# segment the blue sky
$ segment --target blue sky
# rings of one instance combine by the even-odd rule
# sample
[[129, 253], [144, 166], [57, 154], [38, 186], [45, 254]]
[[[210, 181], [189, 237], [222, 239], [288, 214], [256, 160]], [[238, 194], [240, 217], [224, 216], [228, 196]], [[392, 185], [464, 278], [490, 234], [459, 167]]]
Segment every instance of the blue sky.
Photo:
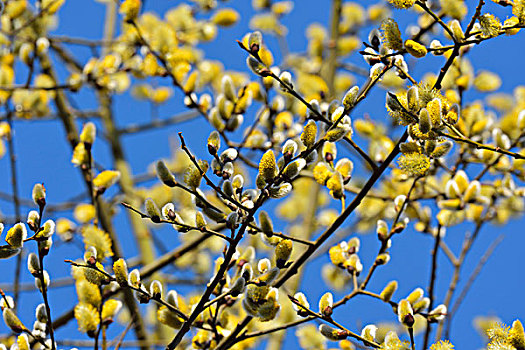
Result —
[[[525, 221], [521, 218], [504, 227], [486, 227], [469, 255], [459, 286], [460, 290], [480, 257], [497, 235], [504, 234], [505, 239], [486, 266], [474, 286], [475, 290], [463, 304], [455, 319], [451, 339], [458, 349], [476, 349], [483, 345], [472, 326], [472, 318], [477, 315], [496, 314], [509, 324], [517, 317], [525, 317], [525, 304], [521, 298], [525, 283], [522, 272], [517, 272], [523, 267], [522, 248], [525, 242], [522, 232]], [[26, 198], [30, 198], [32, 185], [37, 182], [45, 182], [49, 203], [57, 203], [82, 192], [84, 188], [80, 175], [70, 162], [71, 153], [61, 125], [55, 121], [17, 121], [15, 125], [15, 142], [20, 193]], [[409, 229], [394, 241], [391, 263], [378, 271], [370, 285], [370, 290], [379, 291], [389, 280], [398, 279], [401, 284], [396, 296], [401, 299], [416, 287], [426, 287], [429, 280], [431, 240]], [[208, 126], [201, 123], [196, 133], [195, 124], [188, 123], [168, 128], [125, 137], [124, 144], [134, 173], [144, 173], [151, 162], [172, 154], [171, 143], [178, 131], [183, 131], [190, 146], [195, 150], [201, 149], [210, 130]], [[476, 70], [487, 70], [498, 72], [503, 79], [502, 91], [510, 93], [517, 84], [523, 84], [523, 58], [525, 54], [525, 34], [521, 33], [513, 38], [504, 37], [487, 42], [473, 50], [470, 58]], [[240, 22], [230, 29], [220, 29], [218, 41], [202, 46], [207, 57], [221, 60], [227, 69], [241, 70], [249, 74], [245, 64], [245, 55], [234, 42], [249, 31], [248, 22], [253, 11], [248, 0], [232, 0], [225, 4], [238, 10], [242, 15]], [[104, 5], [90, 0], [68, 0], [60, 13], [60, 21], [54, 33], [76, 37], [100, 38], [103, 30]], [[329, 1], [296, 0], [294, 11], [283, 20], [289, 31], [287, 38], [292, 52], [302, 52], [306, 45], [304, 32], [307, 25], [313, 22], [327, 23], [329, 16]], [[360, 329], [359, 326], [380, 321], [396, 321], [395, 317], [385, 305], [365, 298], [359, 298], [336, 312], [335, 317], [351, 329]], [[119, 125], [150, 120], [149, 105], [133, 100], [127, 93], [116, 99], [115, 110]], [[48, 260], [52, 278], [65, 276], [69, 270], [63, 259], [80, 257], [80, 252], [57, 244]], [[358, 118], [367, 113], [376, 118], [384, 118], [384, 91], [376, 88], [368, 101], [355, 110], [354, 117]], [[73, 306], [76, 299], [72, 289], [52, 289], [50, 298], [54, 317]], [[311, 283], [319, 277], [321, 264], [317, 262], [308, 267], [302, 289], [307, 291], [310, 301], [316, 300], [326, 291], [321, 283]], [[444, 296], [452, 271], [444, 256], [440, 253], [436, 294], [438, 303]], [[362, 236], [361, 258], [367, 268], [375, 256], [378, 244], [375, 235]], [[27, 311], [22, 317], [28, 326], [33, 322], [33, 309], [40, 301], [40, 295], [33, 293], [23, 293], [21, 309]], [[428, 57], [412, 73], [417, 80], [427, 71], [437, 72], [443, 63], [443, 58]], [[448, 231], [446, 240], [456, 253], [460, 250], [464, 232], [471, 226], [462, 226]], [[176, 93], [170, 101], [159, 109], [159, 116], [169, 116], [183, 110], [180, 94]], [[0, 162], [0, 191], [11, 193], [8, 158], [4, 157]], [[167, 0], [148, 0], [146, 8], [161, 14], [179, 2]], [[112, 168], [107, 147], [103, 142], [96, 142], [95, 158], [107, 168]], [[13, 263], [1, 261], [0, 284], [11, 282], [13, 275]], [[83, 92], [71, 97], [83, 108], [95, 107], [92, 94]], [[401, 27], [416, 20], [415, 14], [396, 11]], [[122, 240], [127, 257], [135, 256], [136, 250], [129, 236]], [[76, 322], [58, 331], [57, 338], [71, 337], [71, 331], [76, 329]], [[72, 47], [74, 53], [84, 61], [91, 54], [86, 48]], [[115, 225], [119, 232], [125, 232], [127, 227], [124, 215], [118, 215]], [[1, 200], [0, 211], [10, 217], [13, 212], [12, 204]], [[486, 8], [504, 18], [509, 14], [488, 1]], [[289, 349], [296, 348], [295, 338], [289, 336], [284, 346]], [[465, 95], [468, 101], [483, 98], [480, 94], [469, 92]], [[167, 247], [176, 245], [176, 238], [165, 238]], [[365, 66], [363, 59], [354, 56], [350, 61]], [[276, 41], [265, 37], [272, 49], [277, 50]], [[24, 281], [32, 281], [32, 277], [24, 270]], [[0, 323], [0, 333], [7, 333], [5, 325]], [[82, 335], [76, 334], [75, 339], [82, 339]], [[468, 0], [470, 6], [478, 1]], [[23, 216], [30, 209], [24, 207]], [[357, 1], [364, 4], [369, 1]], [[319, 259], [326, 261], [326, 256]]]

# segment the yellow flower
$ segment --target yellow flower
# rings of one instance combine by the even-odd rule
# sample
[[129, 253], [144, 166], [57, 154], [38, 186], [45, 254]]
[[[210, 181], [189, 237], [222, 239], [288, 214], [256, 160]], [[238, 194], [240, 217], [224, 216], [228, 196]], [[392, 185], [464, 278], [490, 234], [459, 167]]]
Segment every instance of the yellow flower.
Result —
[[413, 56], [417, 58], [419, 58], [423, 57], [427, 54], [427, 50], [425, 46], [412, 40], [406, 40], [405, 43], [405, 47], [408, 52], [409, 53]]
[[381, 28], [382, 40], [387, 48], [397, 51], [403, 49], [403, 42], [401, 37], [401, 33], [398, 26], [397, 22], [391, 18], [382, 21]]
[[74, 314], [75, 318], [78, 322], [79, 330], [84, 333], [93, 334], [97, 330], [99, 323], [99, 317], [98, 312], [96, 308], [90, 304], [84, 303], [80, 303], [75, 306], [74, 310]]
[[415, 152], [411, 152], [413, 153], [404, 154], [399, 157], [398, 163], [400, 167], [407, 175], [412, 176], [420, 176], [425, 174], [430, 167], [430, 159], [426, 156], [422, 154]]
[[97, 175], [93, 180], [93, 183], [94, 187], [100, 190], [104, 190], [108, 188], [117, 182], [120, 178], [120, 172], [118, 171], [110, 170], [106, 170]]
[[388, 2], [392, 4], [395, 8], [402, 9], [407, 9], [411, 7], [415, 4], [416, 0], [388, 0]]
[[440, 341], [434, 344], [430, 347], [430, 350], [454, 350], [454, 345], [452, 344], [447, 340], [440, 340]]
[[275, 156], [272, 150], [268, 150], [263, 156], [259, 164], [259, 173], [267, 183], [272, 181], [275, 176], [276, 176], [277, 172], [277, 168]]
[[215, 13], [211, 21], [217, 25], [226, 27], [234, 25], [238, 20], [239, 20], [240, 16], [238, 12], [230, 8], [225, 8], [220, 10]]
[[301, 135], [301, 140], [306, 147], [308, 148], [312, 147], [315, 143], [317, 132], [317, 127], [315, 122], [313, 121], [309, 121], [304, 128], [303, 132]]
[[141, 4], [141, 0], [125, 0], [125, 1], [121, 3], [119, 12], [123, 15], [126, 22], [130, 22], [136, 20], [140, 12]]
[[502, 25], [499, 19], [493, 15], [491, 14], [485, 14], [481, 16], [480, 15], [479, 20], [481, 28], [481, 32], [483, 37], [486, 38], [494, 37], [498, 35], [502, 27]]
[[94, 219], [96, 214], [96, 212], [95, 207], [91, 204], [87, 204], [83, 203], [76, 206], [74, 210], [73, 215], [75, 219], [76, 220], [81, 223], [86, 223]]
[[108, 234], [95, 226], [90, 225], [85, 227], [81, 231], [81, 232], [86, 250], [90, 247], [94, 247], [97, 252], [97, 259], [100, 263], [102, 261], [107, 257], [113, 256], [112, 247], [112, 243], [110, 238]]

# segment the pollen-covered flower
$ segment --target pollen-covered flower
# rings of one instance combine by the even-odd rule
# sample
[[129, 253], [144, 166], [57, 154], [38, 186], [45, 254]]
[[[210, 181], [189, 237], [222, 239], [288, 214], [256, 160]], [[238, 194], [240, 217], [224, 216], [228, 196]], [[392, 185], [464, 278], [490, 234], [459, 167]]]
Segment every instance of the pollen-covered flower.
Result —
[[112, 243], [110, 238], [108, 234], [97, 227], [93, 225], [89, 225], [82, 228], [81, 232], [86, 250], [90, 247], [95, 247], [97, 254], [97, 261], [102, 262], [105, 258], [113, 256]]
[[452, 344], [447, 340], [441, 340], [431, 346], [430, 349], [431, 350], [454, 350], [454, 345]]
[[268, 150], [263, 156], [259, 164], [259, 173], [267, 183], [271, 182], [277, 174], [277, 166], [275, 156], [272, 150]]
[[381, 39], [384, 44], [384, 46], [390, 49], [398, 51], [403, 49], [403, 42], [401, 37], [401, 33], [397, 23], [393, 18], [389, 18], [382, 21], [381, 28]]
[[510, 330], [509, 329], [509, 334], [508, 339], [509, 343], [517, 349], [525, 349], [525, 333], [524, 328], [521, 322], [517, 318], [512, 324], [512, 326]]
[[430, 167], [430, 159], [426, 155], [415, 152], [404, 154], [399, 157], [398, 163], [400, 167], [407, 175], [415, 177], [416, 176], [420, 176], [425, 175]]
[[121, 3], [119, 11], [123, 16], [125, 21], [129, 22], [132, 21], [136, 20], [140, 12], [141, 4], [141, 0], [125, 0], [125, 1]]
[[500, 20], [492, 14], [487, 13], [478, 17], [481, 28], [482, 37], [487, 38], [494, 37], [498, 35], [502, 27]]
[[407, 9], [411, 7], [415, 4], [416, 0], [389, 0], [387, 1], [395, 7], [395, 8], [402, 9]]
[[100, 321], [98, 311], [93, 305], [85, 303], [80, 303], [75, 306], [74, 311], [74, 316], [78, 323], [78, 326], [80, 331], [89, 335], [94, 335], [98, 327]]

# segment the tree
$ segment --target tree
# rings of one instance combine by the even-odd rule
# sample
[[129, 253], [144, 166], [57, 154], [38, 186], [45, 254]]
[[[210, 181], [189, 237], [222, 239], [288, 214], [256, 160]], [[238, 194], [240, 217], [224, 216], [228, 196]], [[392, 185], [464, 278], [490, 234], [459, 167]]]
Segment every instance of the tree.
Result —
[[[3, 318], [10, 331], [1, 341], [17, 349], [86, 346], [105, 349], [113, 347], [224, 349], [260, 348], [263, 339], [270, 349], [282, 348], [286, 333], [293, 333], [302, 349], [323, 349], [330, 344], [341, 349], [453, 349], [452, 319], [502, 238], [497, 236], [474, 267], [466, 261], [484, 226], [504, 224], [523, 213], [525, 189], [516, 185], [525, 178], [525, 87], [517, 86], [512, 94], [497, 93], [503, 81], [496, 73], [476, 70], [469, 59], [478, 47], [506, 36], [518, 36], [525, 23], [525, 0], [468, 3], [461, 1], [390, 0], [379, 3], [331, 1], [329, 25], [311, 24], [307, 30], [307, 44], [295, 54], [288, 48], [286, 18], [295, 5], [290, 1], [254, 0], [249, 33], [239, 38], [235, 54], [247, 61], [241, 72], [231, 70], [228, 63], [206, 57], [206, 42], [224, 43], [223, 35], [240, 24], [242, 14], [221, 1], [203, 0], [177, 4], [164, 13], [147, 12], [145, 0], [103, 1], [106, 11], [103, 39], [71, 37], [53, 28], [67, 5], [64, 0], [5, 0], [1, 20], [0, 100], [4, 112], [0, 124], [1, 150], [11, 178], [11, 190], [3, 195], [14, 207], [13, 216], [3, 217], [0, 232], [6, 231], [6, 244], [0, 247], [1, 263], [13, 268], [12, 280], [1, 289]], [[16, 131], [48, 119], [63, 127], [69, 148], [67, 152], [83, 181], [81, 192], [58, 204], [48, 203], [44, 177], [32, 187], [32, 201], [23, 193], [17, 148], [22, 142], [35, 150], [52, 139], [44, 131], [29, 140], [18, 140]], [[142, 175], [132, 173], [135, 149], [123, 140], [127, 135], [166, 128], [190, 120], [194, 125], [193, 132], [177, 132], [178, 144], [170, 159], [158, 160]], [[399, 271], [380, 289], [370, 287], [380, 271], [391, 263], [392, 244], [407, 244], [416, 234], [430, 243], [430, 251], [413, 248], [428, 258], [420, 267], [430, 270], [429, 278], [409, 286], [405, 278], [414, 267]], [[488, 337], [487, 349], [525, 349], [525, 332], [518, 318], [510, 326], [480, 318], [476, 322]], [[386, 309], [397, 323], [384, 324], [381, 317], [358, 329], [350, 325], [364, 315], [343, 315], [349, 304], [371, 300], [373, 310]], [[151, 118], [134, 115], [139, 125], [119, 117], [120, 100], [133, 96], [132, 108], [147, 103], [151, 108]], [[70, 332], [58, 334], [74, 318], [89, 342], [76, 341]], [[187, 110], [172, 117], [158, 117], [159, 110], [171, 101]], [[385, 98], [381, 116], [370, 118], [374, 91]], [[51, 297], [53, 285], [65, 286], [72, 305]], [[38, 306], [22, 300], [23, 288], [38, 290]], [[305, 267], [315, 266], [324, 278], [311, 285]], [[462, 244], [454, 246], [445, 233], [466, 231]], [[413, 290], [406, 298], [396, 295], [397, 286]], [[135, 259], [127, 249], [130, 236], [138, 251]], [[437, 268], [442, 265], [452, 269], [450, 281]], [[463, 270], [471, 271], [466, 283], [460, 284]], [[157, 234], [173, 235], [179, 233], [176, 243]], [[65, 262], [71, 267], [70, 276], [60, 272]], [[35, 288], [22, 282], [31, 274]], [[360, 246], [371, 231], [377, 237]], [[320, 288], [326, 291], [319, 299], [312, 297]], [[77, 47], [90, 49], [89, 57], [78, 51]], [[506, 14], [505, 21], [487, 11]], [[123, 341], [131, 329], [135, 340]], [[418, 25], [401, 25], [407, 18]], [[437, 282], [447, 284], [442, 294]], [[485, 102], [472, 97], [487, 95]]]

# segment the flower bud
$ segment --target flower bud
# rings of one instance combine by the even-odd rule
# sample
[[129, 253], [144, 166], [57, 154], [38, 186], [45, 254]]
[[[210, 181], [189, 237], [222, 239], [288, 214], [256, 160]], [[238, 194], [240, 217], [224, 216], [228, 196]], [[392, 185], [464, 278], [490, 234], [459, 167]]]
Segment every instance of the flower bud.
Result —
[[293, 244], [291, 240], [287, 239], [284, 239], [279, 242], [275, 248], [275, 254], [276, 266], [279, 268], [284, 268], [286, 263], [290, 257], [292, 252], [293, 246]]
[[55, 222], [52, 220], [47, 220], [43, 225], [39, 232], [37, 234], [37, 238], [48, 238], [52, 236], [54, 234], [55, 230]]
[[42, 286], [42, 281], [39, 277], [35, 278], [35, 284], [36, 288], [40, 290], [40, 292], [43, 292], [43, 288], [47, 289], [50, 283], [50, 278], [48, 272], [45, 270], [42, 271], [43, 279], [43, 284]]
[[39, 275], [40, 269], [40, 265], [38, 257], [35, 253], [30, 253], [28, 256], [27, 264], [29, 272], [35, 277], [38, 277]]
[[227, 74], [223, 75], [223, 76], [221, 80], [221, 89], [225, 97], [230, 101], [236, 101], [237, 99], [237, 95], [231, 76]]
[[434, 150], [430, 155], [431, 157], [436, 158], [440, 158], [448, 154], [454, 144], [450, 140], [439, 143]]
[[397, 281], [392, 281], [387, 284], [387, 285], [382, 291], [380, 294], [381, 299], [385, 301], [385, 302], [389, 302], [397, 289], [398, 285]]
[[283, 176], [290, 180], [294, 178], [299, 175], [300, 171], [306, 166], [306, 161], [302, 158], [300, 158], [293, 162], [292, 162], [285, 167], [283, 171]]
[[220, 134], [215, 129], [209, 136], [207, 142], [208, 152], [212, 155], [216, 155], [220, 147]]
[[310, 148], [315, 144], [317, 132], [317, 127], [316, 123], [312, 120], [306, 124], [306, 125], [301, 135], [301, 140], [306, 147]]
[[183, 322], [175, 313], [170, 310], [165, 306], [162, 306], [158, 309], [157, 314], [157, 320], [161, 323], [165, 325], [175, 329], [179, 329], [182, 326]]
[[357, 98], [359, 94], [359, 87], [357, 86], [353, 86], [352, 88], [347, 91], [343, 98], [342, 102], [345, 109], [349, 109], [353, 107], [355, 104], [357, 100]]
[[158, 207], [154, 201], [150, 198], [145, 199], [145, 206], [146, 214], [150, 217], [151, 221], [155, 223], [159, 223], [161, 220], [161, 213]]
[[16, 248], [22, 248], [24, 240], [27, 238], [27, 230], [25, 224], [21, 223], [16, 223], [13, 227], [9, 229], [6, 235], [6, 241], [11, 247]]
[[322, 315], [326, 317], [330, 317], [333, 311], [333, 296], [330, 292], [326, 292], [321, 298], [319, 302], [319, 311]]
[[378, 220], [377, 223], [376, 234], [377, 232], [378, 238], [382, 241], [383, 241], [387, 239], [389, 235], [389, 232], [387, 223], [383, 220]]
[[292, 305], [293, 309], [296, 311], [299, 316], [304, 317], [308, 316], [308, 312], [304, 309], [310, 309], [310, 305], [306, 297], [302, 292], [299, 292], [294, 295], [294, 298], [303, 308], [299, 306], [294, 303]]
[[246, 281], [242, 276], [238, 278], [237, 279], [233, 284], [229, 292], [231, 296], [236, 297], [244, 291], [246, 285]]
[[42, 303], [38, 305], [35, 311], [35, 316], [38, 322], [45, 323], [46, 323], [48, 319], [45, 305], [46, 304]]
[[84, 262], [87, 264], [91, 265], [95, 265], [97, 260], [97, 251], [95, 247], [91, 246], [89, 247], [88, 247], [84, 254]]
[[399, 302], [398, 307], [398, 318], [399, 322], [410, 328], [411, 327], [413, 326], [415, 321], [412, 307], [409, 301], [405, 299], [404, 299]]
[[419, 114], [419, 122], [418, 126], [421, 133], [426, 134], [432, 129], [432, 121], [429, 114], [427, 108], [422, 108]]
[[178, 293], [174, 290], [169, 290], [166, 296], [166, 302], [171, 305], [177, 308], [178, 308]]
[[96, 137], [96, 127], [94, 123], [90, 122], [89, 122], [83, 125], [83, 127], [79, 137], [80, 141], [88, 145], [88, 149], [94, 142]]
[[261, 274], [266, 273], [270, 268], [271, 270], [271, 263], [270, 259], [266, 258], [259, 260], [258, 264], [257, 265], [257, 269]]
[[285, 182], [277, 186], [271, 186], [269, 190], [269, 194], [271, 198], [280, 198], [284, 197], [289, 194], [292, 190], [292, 185], [289, 183]]
[[93, 180], [93, 185], [97, 190], [99, 193], [103, 193], [106, 189], [115, 184], [120, 178], [120, 171], [106, 170], [97, 175]]
[[127, 283], [132, 286], [136, 288], [139, 288], [141, 285], [141, 280], [140, 273], [138, 269], [134, 269], [129, 273]]
[[387, 264], [390, 260], [390, 255], [387, 253], [382, 253], [376, 257], [375, 264], [378, 265], [383, 265]]
[[464, 33], [460, 23], [458, 20], [455, 19], [450, 22], [449, 26], [452, 31], [453, 35], [454, 35], [454, 39], [458, 41], [462, 41], [464, 38]]
[[399, 195], [394, 199], [394, 203], [396, 212], [403, 210], [407, 197], [404, 195]]
[[262, 45], [262, 35], [260, 31], [255, 31], [251, 33], [250, 34], [248, 38], [248, 47], [249, 51], [253, 54], [257, 54]]
[[465, 202], [469, 203], [474, 201], [480, 196], [481, 192], [481, 185], [479, 181], [476, 180], [471, 182], [470, 183], [465, 192], [464, 198], [463, 198]]
[[340, 199], [344, 197], [344, 193], [343, 180], [342, 176], [339, 172], [335, 172], [328, 180], [326, 184], [327, 187], [330, 191], [330, 195], [335, 199]]
[[4, 308], [3, 311], [3, 318], [5, 323], [15, 334], [19, 334], [26, 329], [26, 328], [19, 319], [13, 310], [14, 309], [8, 308]]
[[109, 299], [103, 304], [101, 316], [102, 319], [105, 324], [109, 324], [113, 322], [113, 320], [117, 313], [121, 310], [122, 306], [122, 302], [119, 300], [113, 299]]
[[347, 338], [348, 334], [346, 331], [342, 330], [336, 329], [326, 324], [323, 324], [319, 325], [319, 330], [322, 335], [328, 339], [332, 341], [337, 341], [342, 340]]
[[40, 217], [38, 212], [34, 210], [33, 210], [28, 213], [27, 221], [26, 221], [29, 227], [32, 231], [36, 232], [39, 228], [38, 226], [40, 221]]
[[123, 286], [127, 285], [128, 279], [128, 272], [127, 265], [124, 259], [120, 258], [118, 260], [113, 263], [113, 271], [115, 275], [116, 280], [119, 284], [119, 285]]
[[423, 297], [423, 298], [412, 304], [412, 306], [415, 313], [420, 312], [428, 308], [430, 304], [430, 299], [427, 297]]
[[287, 160], [289, 160], [293, 158], [296, 152], [298, 147], [297, 143], [293, 140], [287, 140], [284, 145], [283, 144], [282, 151], [283, 157]]
[[361, 337], [371, 342], [375, 341], [375, 338], [378, 327], [372, 324], [364, 327], [361, 332]]
[[150, 295], [155, 299], [160, 299], [162, 296], [162, 289], [163, 291], [162, 284], [157, 280], [155, 280], [151, 282], [150, 287]]
[[263, 275], [258, 278], [259, 283], [260, 283], [263, 285], [270, 285], [278, 276], [280, 271], [279, 268], [276, 267], [269, 270]]
[[252, 266], [248, 263], [245, 263], [242, 268], [241, 272], [241, 276], [247, 281], [251, 281], [253, 277], [253, 270]]
[[270, 75], [270, 70], [267, 68], [261, 63], [258, 60], [251, 56], [249, 56], [246, 61], [249, 68], [256, 74], [264, 77]]
[[174, 176], [171, 172], [166, 165], [164, 161], [160, 160], [159, 160], [156, 165], [156, 170], [158, 178], [167, 186], [171, 187], [175, 187], [177, 183], [177, 182]]
[[414, 304], [422, 298], [424, 294], [424, 292], [422, 288], [417, 288], [408, 295], [410, 296], [407, 296], [406, 300], [408, 300], [410, 304]]
[[412, 40], [406, 40], [404, 44], [406, 49], [408, 53], [417, 58], [421, 58], [427, 55], [427, 50], [425, 46], [419, 43]]
[[517, 349], [525, 349], [525, 335], [524, 328], [521, 322], [517, 318], [512, 324], [512, 326], [509, 332], [508, 340], [510, 344], [511, 345], [515, 347]]
[[386, 102], [386, 106], [393, 112], [398, 112], [403, 110], [404, 109], [397, 97], [394, 93], [388, 92], [387, 91]]
[[428, 314], [428, 318], [430, 322], [437, 322], [441, 321], [446, 317], [447, 313], [447, 308], [444, 304], [440, 304], [435, 308]]
[[288, 87], [293, 88], [292, 79], [292, 78], [291, 74], [287, 71], [283, 71], [279, 76], [279, 78], [282, 82], [281, 87], [281, 89], [285, 91], [288, 90]]
[[38, 183], [34, 185], [32, 192], [32, 198], [34, 203], [41, 208], [43, 208], [46, 204], [46, 192], [45, 188], [42, 183]]

